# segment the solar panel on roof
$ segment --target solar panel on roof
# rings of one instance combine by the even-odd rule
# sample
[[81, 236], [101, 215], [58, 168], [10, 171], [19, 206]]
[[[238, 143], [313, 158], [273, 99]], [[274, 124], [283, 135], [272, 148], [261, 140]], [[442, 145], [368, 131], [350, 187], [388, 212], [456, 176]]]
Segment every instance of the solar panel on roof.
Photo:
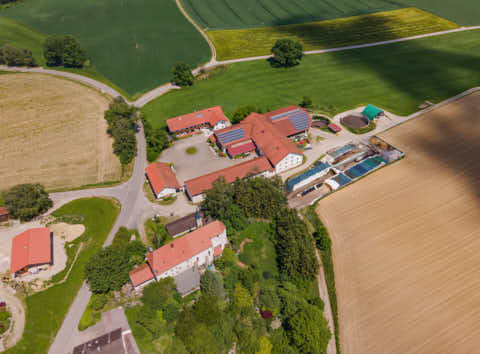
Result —
[[226, 144], [231, 142], [245, 137], [245, 134], [243, 128], [238, 128], [240, 129], [233, 130], [223, 133], [217, 135], [219, 139], [222, 144]]
[[309, 118], [307, 114], [303, 111], [301, 111], [289, 116], [290, 121], [297, 131], [307, 130], [309, 123]]
[[296, 112], [302, 111], [298, 108], [290, 111], [275, 115], [271, 117], [271, 120], [274, 121], [278, 119], [282, 118]]

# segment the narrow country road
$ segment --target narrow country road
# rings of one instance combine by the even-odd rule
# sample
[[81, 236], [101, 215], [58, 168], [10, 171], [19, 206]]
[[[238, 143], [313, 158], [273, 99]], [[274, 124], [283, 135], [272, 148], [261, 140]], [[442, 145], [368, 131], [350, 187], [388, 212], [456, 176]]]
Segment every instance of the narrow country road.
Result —
[[[72, 79], [83, 83], [98, 89], [102, 92], [114, 97], [118, 96], [122, 96], [119, 92], [105, 84], [96, 80], [78, 74], [41, 68], [8, 67], [0, 65], [0, 71], [21, 72], [35, 72], [55, 75]], [[480, 29], [480, 26], [471, 26], [469, 27], [463, 27], [456, 29], [431, 33], [396, 39], [371, 43], [349, 46], [318, 50], [306, 51], [305, 55], [320, 54], [357, 49], [385, 45], [418, 39], [442, 35], [450, 33], [460, 32]], [[131, 102], [127, 100], [125, 101], [138, 107], [142, 107], [151, 101], [174, 89], [178, 89], [178, 86], [167, 83], [156, 88], [146, 93], [135, 101]], [[268, 59], [271, 55], [242, 58], [222, 61], [217, 61], [215, 57], [216, 53], [213, 46], [212, 59], [206, 64], [193, 70], [194, 74], [198, 74], [203, 69], [211, 69], [218, 66], [249, 61], [264, 60]], [[201, 32], [203, 36], [207, 35], [195, 24], [195, 27]], [[208, 44], [212, 46], [211, 41], [207, 40]]]
[[8, 335], [0, 344], [0, 351], [1, 351], [14, 345], [21, 339], [25, 325], [25, 311], [21, 300], [15, 296], [11, 289], [0, 283], [0, 299], [6, 302], [12, 315], [11, 319], [13, 322], [13, 326], [10, 333]]

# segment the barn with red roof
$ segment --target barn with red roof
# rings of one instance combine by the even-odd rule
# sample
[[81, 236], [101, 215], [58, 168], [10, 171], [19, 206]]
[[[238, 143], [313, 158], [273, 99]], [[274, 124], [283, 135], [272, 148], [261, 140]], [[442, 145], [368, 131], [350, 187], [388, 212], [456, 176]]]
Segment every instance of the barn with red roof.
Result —
[[182, 189], [174, 172], [172, 168], [169, 164], [165, 163], [158, 162], [154, 162], [148, 166], [145, 170], [146, 177], [154, 194], [157, 199], [173, 195]]
[[207, 128], [212, 130], [216, 130], [224, 128], [228, 125], [229, 121], [227, 117], [225, 116], [221, 107], [219, 106], [209, 108], [172, 118], [166, 120], [169, 132], [178, 136], [187, 135], [195, 132], [203, 128]]
[[31, 268], [44, 265], [53, 265], [53, 243], [52, 234], [48, 228], [42, 227], [44, 228], [31, 228], [14, 237], [12, 241], [10, 273], [14, 277], [29, 271]]

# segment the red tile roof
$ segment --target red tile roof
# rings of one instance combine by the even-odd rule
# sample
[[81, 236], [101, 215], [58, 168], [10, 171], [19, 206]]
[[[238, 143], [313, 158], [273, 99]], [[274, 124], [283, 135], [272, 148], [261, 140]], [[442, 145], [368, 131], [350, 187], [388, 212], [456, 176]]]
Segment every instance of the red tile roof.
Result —
[[11, 260], [10, 273], [13, 274], [27, 266], [50, 263], [52, 258], [51, 251], [51, 245], [50, 230], [47, 228], [32, 228], [14, 237], [12, 241]]
[[134, 286], [135, 287], [155, 278], [148, 264], [142, 264], [131, 271], [129, 272], [129, 276], [131, 281]]
[[200, 125], [208, 124], [212, 127], [220, 121], [228, 121], [228, 118], [224, 114], [220, 106], [213, 107], [198, 111], [187, 114], [173, 118], [168, 119], [166, 122], [170, 132], [175, 132], [185, 130], [183, 129], [193, 128]]
[[8, 215], [9, 213], [8, 209], [5, 207], [0, 207], [0, 216]]
[[145, 168], [145, 172], [156, 195], [166, 188], [172, 188], [177, 189], [181, 188], [181, 187], [176, 177], [169, 164], [157, 162], [154, 162]]
[[244, 143], [238, 144], [229, 145], [227, 148], [229, 154], [233, 157], [237, 155], [255, 150], [255, 148], [256, 148], [254, 144], [251, 140]]
[[267, 171], [273, 172], [272, 167], [266, 158], [262, 156], [239, 164], [192, 179], [185, 182], [187, 188], [190, 195], [193, 196], [201, 194], [205, 191], [210, 189], [213, 187], [213, 183], [223, 176], [226, 182], [227, 183], [232, 183], [238, 178], [242, 179], [252, 174], [255, 175]]
[[222, 254], [223, 250], [222, 251], [222, 247], [223, 246], [219, 245], [215, 247], [214, 250], [214, 257], [216, 257]]
[[337, 125], [334, 123], [330, 123], [328, 126], [329, 129], [336, 133], [340, 132], [341, 130], [341, 128]]
[[221, 222], [216, 220], [186, 235], [175, 239], [175, 240], [147, 255], [147, 259], [155, 273], [155, 274], [160, 275], [166, 271], [188, 260], [202, 252], [212, 247], [211, 238], [215, 237], [222, 233], [225, 229], [225, 225]]
[[300, 110], [306, 113], [309, 119], [308, 128], [309, 130], [311, 126], [312, 119], [308, 113], [305, 109], [294, 105], [291, 105], [286, 107], [275, 110], [264, 114], [267, 118], [271, 119], [271, 117], [281, 114], [291, 112], [291, 114], [286, 114], [281, 118], [271, 121], [276, 126], [279, 131], [287, 137], [299, 133], [299, 132], [291, 122], [289, 118], [292, 115], [296, 114]]

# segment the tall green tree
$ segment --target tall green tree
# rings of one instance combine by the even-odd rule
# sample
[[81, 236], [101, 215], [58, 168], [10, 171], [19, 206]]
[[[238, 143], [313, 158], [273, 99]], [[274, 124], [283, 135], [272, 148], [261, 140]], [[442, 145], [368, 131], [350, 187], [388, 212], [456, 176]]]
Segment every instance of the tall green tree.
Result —
[[200, 281], [200, 288], [203, 294], [223, 300], [225, 296], [225, 293], [222, 279], [218, 274], [211, 271], [207, 269], [203, 274]]
[[296, 346], [299, 351], [303, 353], [322, 354], [326, 353], [326, 349], [331, 336], [328, 324], [321, 311], [315, 306], [310, 305], [299, 311], [293, 316], [287, 320], [287, 326], [292, 343]]
[[2, 194], [4, 202], [8, 209], [11, 216], [19, 219], [22, 221], [28, 221], [37, 216], [47, 211], [47, 210], [54, 205], [52, 201], [42, 185], [38, 184], [21, 184], [11, 188]]
[[69, 35], [60, 35], [58, 36], [51, 36], [46, 39], [43, 45], [43, 51], [47, 66], [55, 66], [76, 67], [82, 67], [87, 58], [86, 52], [81, 47], [77, 40], [73, 37]]
[[129, 257], [126, 253], [111, 247], [109, 247], [99, 251], [98, 253], [90, 258], [86, 264], [84, 270], [87, 281], [92, 292], [97, 293], [106, 293], [112, 290], [119, 290], [128, 280], [128, 273], [131, 268], [129, 261]]
[[148, 285], [143, 289], [142, 296], [142, 302], [146, 305], [150, 307], [155, 310], [161, 310], [165, 309], [168, 303], [172, 301], [177, 293], [174, 281], [172, 277], [166, 277], [168, 278], [161, 279], [157, 282], [154, 282]]
[[187, 64], [182, 62], [178, 62], [173, 66], [172, 71], [172, 82], [177, 85], [180, 86], [192, 86], [194, 82], [194, 78], [191, 67]]
[[282, 273], [292, 278], [299, 278], [314, 279], [317, 273], [319, 265], [314, 252], [314, 246], [313, 239], [310, 235], [303, 221], [298, 216], [296, 210], [292, 209], [284, 208], [277, 214], [275, 221], [276, 237], [276, 247], [279, 266]]
[[299, 64], [303, 56], [303, 47], [300, 42], [289, 39], [278, 39], [271, 50], [272, 56], [270, 60], [271, 65], [275, 67], [290, 67], [295, 66]]
[[231, 120], [232, 124], [236, 124], [240, 122], [250, 114], [250, 113], [258, 111], [255, 105], [248, 105], [246, 106], [241, 106], [237, 108], [233, 115]]

